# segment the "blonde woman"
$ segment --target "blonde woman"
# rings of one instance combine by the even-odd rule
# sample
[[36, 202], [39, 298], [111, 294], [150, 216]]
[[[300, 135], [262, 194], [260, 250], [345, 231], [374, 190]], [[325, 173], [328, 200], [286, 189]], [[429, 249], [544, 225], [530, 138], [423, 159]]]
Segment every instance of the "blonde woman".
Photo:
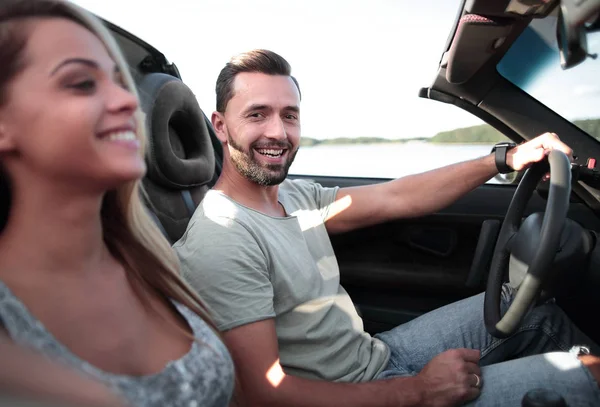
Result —
[[76, 6], [61, 0], [2, 0], [0, 8], [0, 166], [0, 325], [11, 340], [51, 356], [91, 378], [100, 381], [133, 406], [227, 406], [230, 400], [234, 381], [233, 364], [200, 299], [179, 277], [177, 263], [170, 247], [146, 213], [140, 198], [140, 180], [145, 172], [144, 153], [144, 130], [132, 78], [111, 36], [97, 20]]

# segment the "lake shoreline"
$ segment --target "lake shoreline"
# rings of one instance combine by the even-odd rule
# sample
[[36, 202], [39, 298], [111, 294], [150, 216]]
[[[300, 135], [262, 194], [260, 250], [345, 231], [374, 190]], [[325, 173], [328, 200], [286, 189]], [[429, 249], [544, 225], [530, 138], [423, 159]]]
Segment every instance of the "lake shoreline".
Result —
[[469, 143], [465, 144], [450, 143], [409, 142], [411, 143], [385, 143], [338, 145], [331, 144], [301, 147], [289, 171], [289, 175], [373, 178], [396, 178], [407, 175], [423, 172], [458, 162], [465, 161], [488, 155], [495, 143]]

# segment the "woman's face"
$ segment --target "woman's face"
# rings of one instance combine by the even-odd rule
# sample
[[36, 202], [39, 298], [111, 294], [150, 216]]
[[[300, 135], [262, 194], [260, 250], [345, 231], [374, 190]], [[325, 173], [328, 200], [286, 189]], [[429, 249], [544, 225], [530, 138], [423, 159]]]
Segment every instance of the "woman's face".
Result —
[[8, 85], [6, 102], [0, 109], [0, 159], [15, 183], [38, 177], [72, 188], [100, 191], [108, 190], [143, 176], [145, 167], [136, 133], [136, 122], [134, 118], [138, 105], [136, 97], [124, 88], [119, 71], [101, 41], [87, 29], [66, 19], [57, 18], [29, 19], [28, 41], [23, 54], [24, 67]]

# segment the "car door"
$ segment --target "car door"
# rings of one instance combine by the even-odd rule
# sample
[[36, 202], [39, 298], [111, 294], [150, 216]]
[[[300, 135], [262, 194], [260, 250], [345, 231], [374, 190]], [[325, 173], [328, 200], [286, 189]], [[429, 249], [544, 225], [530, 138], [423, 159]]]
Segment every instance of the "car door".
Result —
[[[452, 302], [484, 291], [490, 262], [501, 223], [517, 186], [513, 184], [485, 184], [475, 189], [448, 207], [434, 214], [421, 218], [400, 220], [332, 236], [332, 241], [339, 265], [342, 283], [353, 299], [363, 318], [366, 330], [372, 333], [387, 330], [427, 312]], [[326, 186], [359, 186], [388, 180], [350, 177], [293, 176], [312, 180]], [[569, 217], [587, 225], [599, 227], [598, 218], [580, 201], [574, 198], [570, 210]], [[546, 201], [541, 192], [533, 195], [526, 213], [544, 211]]]

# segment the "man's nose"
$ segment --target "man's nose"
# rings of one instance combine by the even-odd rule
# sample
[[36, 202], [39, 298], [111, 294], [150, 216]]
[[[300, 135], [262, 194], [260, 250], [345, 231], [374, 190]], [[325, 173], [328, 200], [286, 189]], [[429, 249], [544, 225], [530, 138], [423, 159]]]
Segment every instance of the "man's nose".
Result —
[[281, 140], [287, 139], [287, 135], [285, 127], [283, 120], [279, 117], [273, 117], [269, 122], [269, 124], [266, 130], [265, 135], [267, 138]]

